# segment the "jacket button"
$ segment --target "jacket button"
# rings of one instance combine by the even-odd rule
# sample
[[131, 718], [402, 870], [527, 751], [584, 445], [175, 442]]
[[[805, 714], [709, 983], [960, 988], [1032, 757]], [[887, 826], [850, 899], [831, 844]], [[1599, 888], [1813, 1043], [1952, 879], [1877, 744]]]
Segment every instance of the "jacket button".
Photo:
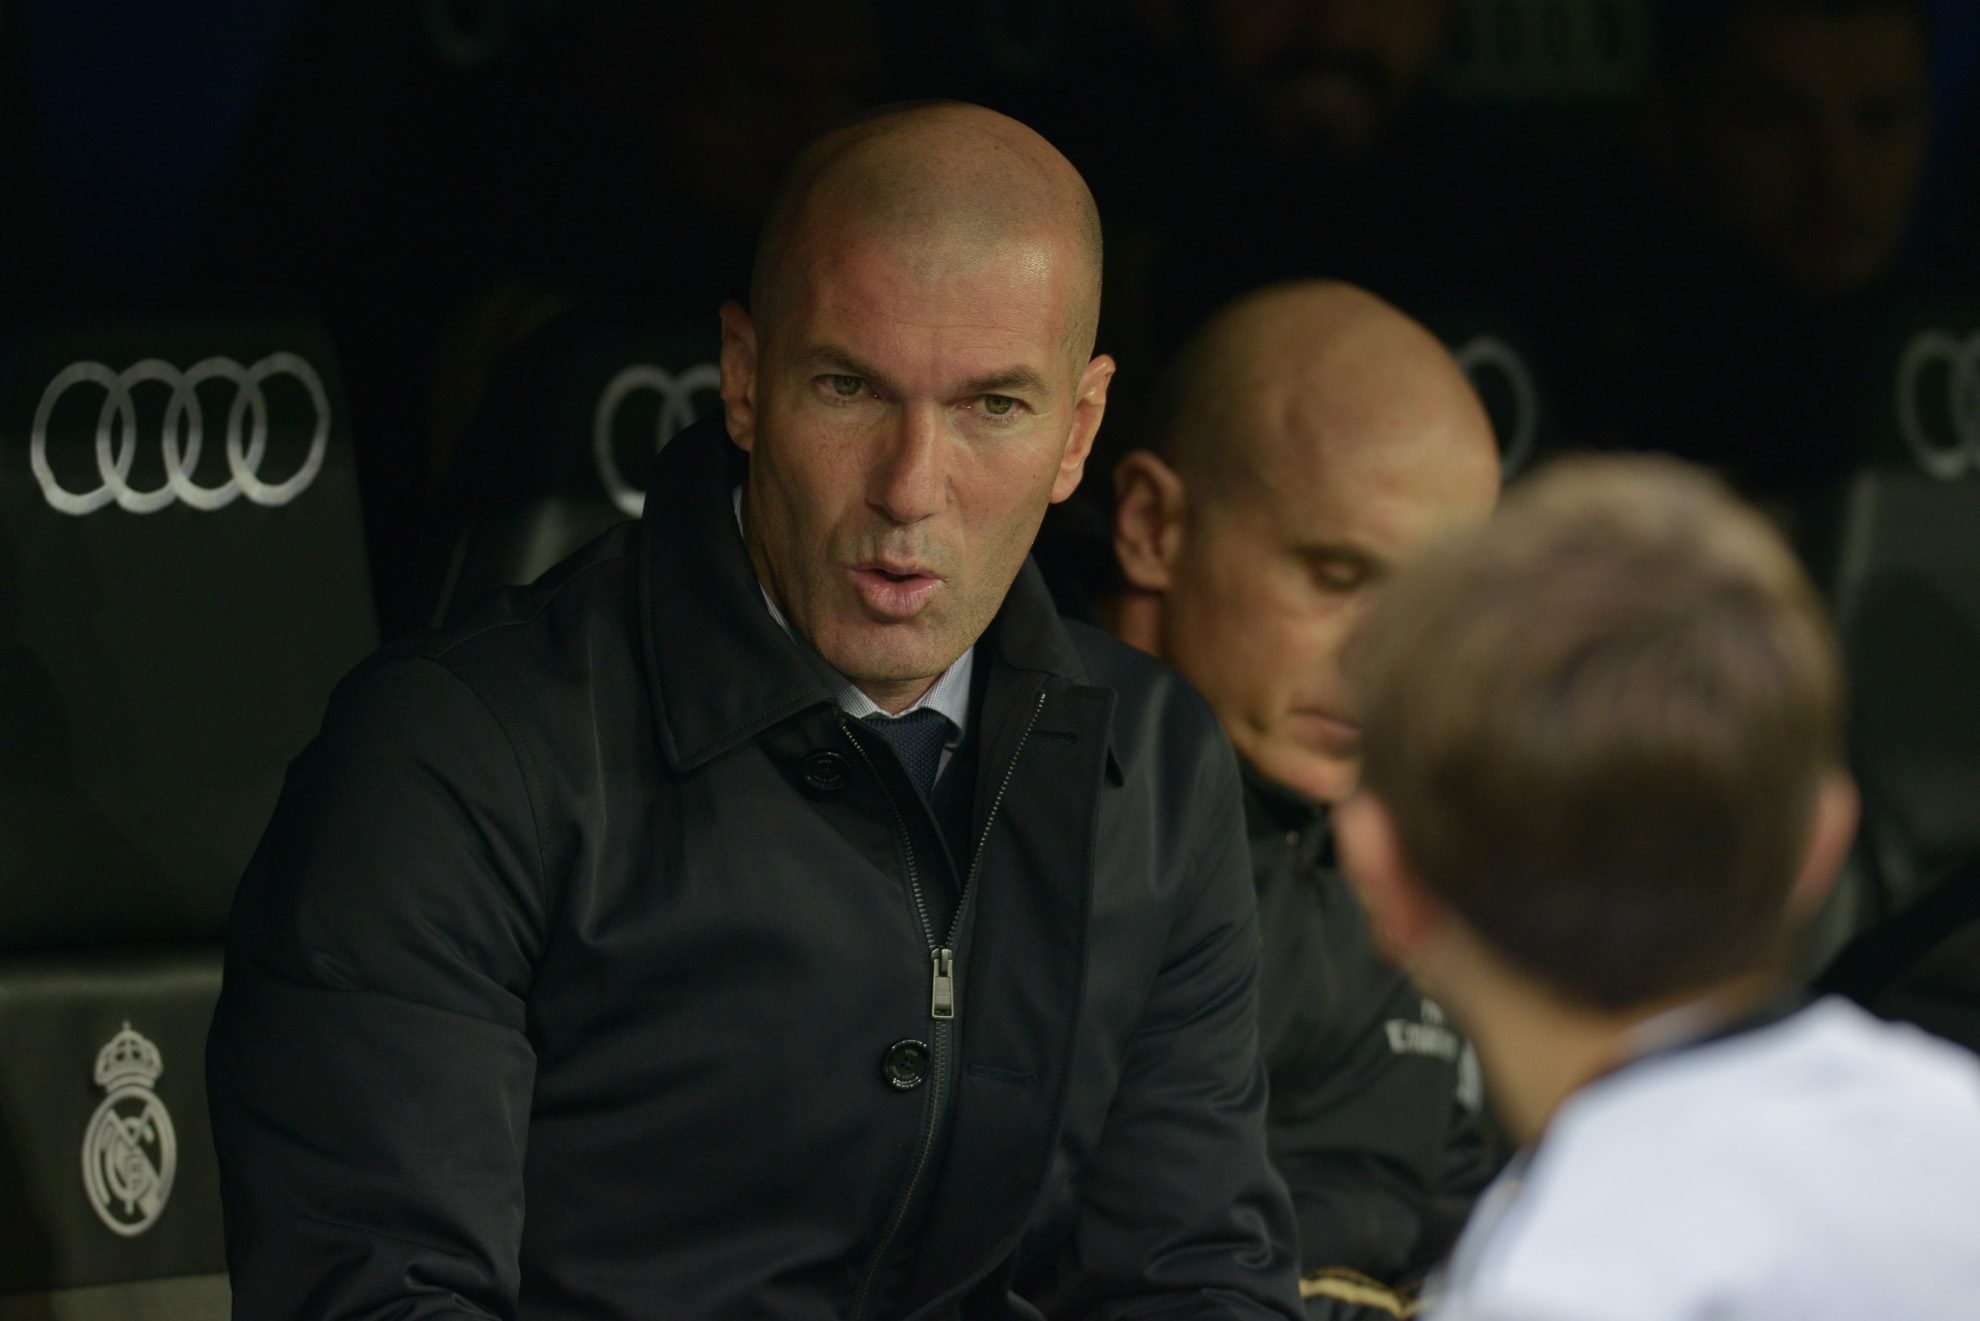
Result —
[[929, 1046], [923, 1041], [906, 1039], [897, 1042], [888, 1048], [883, 1059], [882, 1068], [883, 1075], [888, 1084], [897, 1090], [908, 1091], [919, 1087], [925, 1079], [930, 1059]]
[[837, 793], [849, 785], [851, 767], [847, 758], [836, 751], [822, 750], [810, 753], [803, 760], [801, 768], [805, 783], [814, 790], [823, 793]]

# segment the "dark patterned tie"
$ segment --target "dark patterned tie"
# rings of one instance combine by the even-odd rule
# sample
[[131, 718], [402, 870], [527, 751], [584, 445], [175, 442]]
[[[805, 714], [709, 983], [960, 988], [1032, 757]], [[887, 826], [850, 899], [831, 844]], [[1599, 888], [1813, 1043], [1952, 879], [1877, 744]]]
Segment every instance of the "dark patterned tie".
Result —
[[898, 717], [876, 714], [865, 717], [863, 721], [889, 741], [909, 776], [926, 800], [931, 800], [943, 749], [952, 737], [954, 726], [948, 717], [930, 708], [923, 708]]

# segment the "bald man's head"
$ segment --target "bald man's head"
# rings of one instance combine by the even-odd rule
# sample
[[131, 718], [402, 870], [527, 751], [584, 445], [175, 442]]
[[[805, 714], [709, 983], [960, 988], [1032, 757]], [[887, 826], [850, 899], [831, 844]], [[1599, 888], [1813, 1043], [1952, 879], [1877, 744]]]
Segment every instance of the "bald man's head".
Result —
[[777, 193], [761, 234], [752, 275], [751, 308], [761, 333], [772, 334], [822, 248], [876, 238], [931, 272], [1019, 248], [1031, 248], [1040, 260], [1065, 264], [1070, 295], [1064, 332], [1070, 351], [1082, 362], [1091, 354], [1099, 311], [1103, 239], [1098, 211], [1083, 178], [1053, 145], [1020, 122], [981, 107], [955, 102], [928, 102], [881, 108], [815, 141], [795, 159]]
[[1015, 120], [975, 107], [941, 103], [882, 111], [824, 138], [799, 158], [767, 223], [754, 275], [753, 308], [723, 307], [722, 390], [727, 432], [751, 458], [743, 507], [745, 540], [759, 576], [784, 615], [820, 655], [886, 710], [903, 710], [977, 640], [1003, 603], [1050, 503], [1067, 498], [1078, 485], [1104, 410], [1113, 362], [1091, 355], [1099, 292], [1099, 232], [1091, 198], [1075, 170], [1047, 143]]
[[1340, 655], [1368, 599], [1392, 569], [1442, 528], [1484, 518], [1497, 498], [1498, 455], [1488, 416], [1451, 355], [1427, 330], [1375, 296], [1342, 283], [1307, 281], [1264, 288], [1225, 307], [1194, 335], [1172, 364], [1154, 402], [1152, 448], [1128, 455], [1117, 470], [1116, 550], [1126, 585], [1116, 626], [1123, 637], [1166, 659], [1206, 695], [1244, 757], [1264, 776], [1325, 802], [1347, 793], [1356, 772], [1359, 740]]
[[1179, 472], [1197, 501], [1219, 500], [1290, 480], [1307, 485], [1357, 452], [1406, 446], [1436, 451], [1444, 463], [1477, 473], [1498, 463], [1491, 424], [1473, 388], [1443, 344], [1425, 328], [1376, 296], [1352, 285], [1330, 281], [1301, 281], [1266, 287], [1233, 301], [1214, 315], [1187, 341], [1166, 372], [1153, 410], [1152, 448]]

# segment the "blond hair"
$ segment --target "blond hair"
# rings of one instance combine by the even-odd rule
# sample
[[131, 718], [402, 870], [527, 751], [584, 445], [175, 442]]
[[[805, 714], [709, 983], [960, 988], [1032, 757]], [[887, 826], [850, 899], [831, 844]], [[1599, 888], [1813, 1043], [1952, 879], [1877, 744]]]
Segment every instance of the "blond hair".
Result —
[[1515, 490], [1493, 522], [1436, 545], [1391, 585], [1359, 643], [1355, 664], [1364, 712], [1364, 782], [1392, 811], [1405, 850], [1424, 881], [1512, 963], [1578, 1001], [1615, 1010], [1698, 989], [1763, 964], [1786, 938], [1785, 901], [1801, 863], [1822, 778], [1839, 764], [1843, 686], [1836, 642], [1819, 598], [1782, 538], [1708, 475], [1668, 459], [1615, 457], [1564, 460]]

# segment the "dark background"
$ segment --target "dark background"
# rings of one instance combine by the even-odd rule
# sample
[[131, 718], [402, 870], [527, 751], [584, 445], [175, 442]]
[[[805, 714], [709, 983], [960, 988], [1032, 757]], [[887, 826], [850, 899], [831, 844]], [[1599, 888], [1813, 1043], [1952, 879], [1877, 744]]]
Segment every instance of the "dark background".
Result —
[[743, 293], [756, 222], [780, 166], [803, 141], [865, 104], [938, 95], [980, 101], [1025, 119], [1063, 148], [1095, 188], [1107, 227], [1109, 271], [1101, 345], [1122, 363], [1098, 472], [1131, 441], [1151, 381], [1183, 333], [1221, 299], [1268, 278], [1332, 274], [1365, 283], [1456, 341], [1483, 327], [1521, 346], [1544, 389], [1546, 445], [1662, 447], [1712, 464], [1779, 509], [1834, 485], [1875, 443], [1853, 400], [1877, 328], [1927, 305], [1965, 317], [1980, 279], [1980, 1], [1463, 0], [734, 0], [705, 4], [586, 0], [30, 0], [0, 8], [0, 281], [9, 293], [48, 287], [277, 286], [298, 291], [330, 325], [349, 385], [378, 601], [388, 634], [423, 623], [465, 466], [460, 444], [514, 346], [561, 316], [629, 305], [715, 343], [715, 307]]

